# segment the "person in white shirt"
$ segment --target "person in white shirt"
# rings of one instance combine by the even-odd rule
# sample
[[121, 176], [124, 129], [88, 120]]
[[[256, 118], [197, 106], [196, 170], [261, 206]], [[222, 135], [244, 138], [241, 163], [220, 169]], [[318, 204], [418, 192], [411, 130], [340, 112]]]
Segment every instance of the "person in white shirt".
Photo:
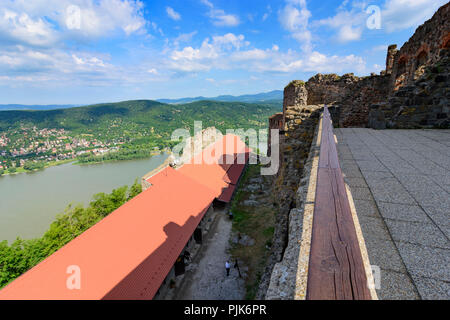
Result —
[[225, 264], [226, 272], [227, 272], [227, 276], [229, 276], [230, 270], [230, 264], [228, 260], [227, 260]]

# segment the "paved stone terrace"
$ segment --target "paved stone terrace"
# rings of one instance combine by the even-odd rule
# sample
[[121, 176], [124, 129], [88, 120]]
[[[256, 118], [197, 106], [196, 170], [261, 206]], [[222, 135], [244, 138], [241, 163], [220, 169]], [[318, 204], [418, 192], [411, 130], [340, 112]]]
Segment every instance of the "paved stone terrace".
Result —
[[350, 187], [371, 263], [381, 268], [381, 288], [377, 292], [380, 299], [450, 299], [450, 130], [376, 130], [360, 128], [335, 129], [341, 166], [345, 181]]

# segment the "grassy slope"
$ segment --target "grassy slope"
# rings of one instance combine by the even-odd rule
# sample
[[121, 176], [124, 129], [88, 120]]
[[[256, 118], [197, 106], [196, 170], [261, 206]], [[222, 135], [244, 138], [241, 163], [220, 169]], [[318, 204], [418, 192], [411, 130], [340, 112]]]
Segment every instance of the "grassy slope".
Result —
[[[248, 267], [248, 277], [245, 279], [246, 283], [246, 299], [251, 301], [255, 299], [259, 285], [266, 263], [268, 257], [270, 253], [270, 249], [274, 232], [276, 209], [272, 205], [270, 201], [266, 202], [260, 200], [268, 197], [259, 191], [252, 192], [245, 189], [251, 179], [260, 177], [260, 171], [261, 167], [258, 165], [250, 165], [242, 178], [235, 196], [232, 203], [233, 221], [233, 232], [244, 234], [255, 240], [255, 244], [251, 246], [246, 246], [239, 244], [231, 243], [231, 253], [234, 258], [244, 262], [244, 265]], [[244, 201], [248, 199], [252, 194], [256, 195], [257, 199], [261, 204], [257, 206], [245, 206]]]

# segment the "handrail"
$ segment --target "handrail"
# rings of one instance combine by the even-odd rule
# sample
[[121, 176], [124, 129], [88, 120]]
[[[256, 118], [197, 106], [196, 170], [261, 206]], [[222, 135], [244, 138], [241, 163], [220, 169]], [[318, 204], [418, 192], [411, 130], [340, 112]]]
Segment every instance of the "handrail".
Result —
[[330, 113], [326, 105], [323, 114], [320, 153], [318, 169], [310, 255], [306, 299], [313, 300], [370, 300], [371, 296], [368, 288], [366, 275], [355, 227], [338, 158]]

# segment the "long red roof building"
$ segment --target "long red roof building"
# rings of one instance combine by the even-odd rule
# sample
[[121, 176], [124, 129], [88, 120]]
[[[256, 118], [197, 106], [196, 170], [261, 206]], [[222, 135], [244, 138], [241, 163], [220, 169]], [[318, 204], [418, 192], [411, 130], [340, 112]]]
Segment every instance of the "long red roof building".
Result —
[[[229, 202], [251, 152], [238, 137], [233, 135], [227, 135], [207, 148], [190, 162], [177, 169], [167, 167], [147, 180], [152, 186], [116, 210], [79, 236], [1, 290], [0, 299], [152, 299], [161, 285], [204, 215], [215, 199], [225, 202]], [[81, 289], [67, 289], [66, 281], [70, 275], [67, 271], [69, 266], [78, 266], [80, 269]], [[220, 163], [219, 159], [223, 158], [234, 159], [233, 163]], [[198, 157], [208, 157], [208, 165]], [[227, 151], [232, 142], [234, 147]]]

